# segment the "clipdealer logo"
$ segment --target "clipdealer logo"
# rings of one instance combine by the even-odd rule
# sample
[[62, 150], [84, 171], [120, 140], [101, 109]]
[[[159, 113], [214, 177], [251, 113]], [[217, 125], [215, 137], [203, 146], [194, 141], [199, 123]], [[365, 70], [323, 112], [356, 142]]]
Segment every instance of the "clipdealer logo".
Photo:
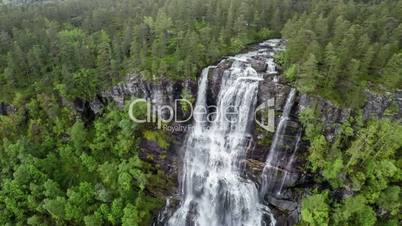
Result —
[[[186, 99], [176, 99], [173, 106], [169, 105], [161, 105], [153, 104], [150, 100], [144, 99], [136, 99], [130, 102], [128, 112], [130, 119], [136, 123], [156, 123], [158, 129], [163, 129], [172, 132], [177, 130], [184, 131], [188, 130], [188, 127], [181, 125], [193, 120], [196, 122], [206, 122], [211, 123], [218, 120], [226, 120], [226, 122], [235, 123], [238, 119], [239, 109], [235, 106], [226, 106], [217, 113], [217, 106], [213, 105], [207, 106], [196, 106], [194, 107], [192, 103]], [[266, 131], [273, 132], [275, 131], [275, 102], [274, 98], [270, 98], [256, 107], [252, 115], [256, 124]], [[138, 115], [135, 113], [137, 109], [146, 105], [145, 114]], [[186, 105], [187, 113], [180, 118], [178, 113], [183, 111], [183, 106]], [[168, 125], [173, 123], [175, 125]]]

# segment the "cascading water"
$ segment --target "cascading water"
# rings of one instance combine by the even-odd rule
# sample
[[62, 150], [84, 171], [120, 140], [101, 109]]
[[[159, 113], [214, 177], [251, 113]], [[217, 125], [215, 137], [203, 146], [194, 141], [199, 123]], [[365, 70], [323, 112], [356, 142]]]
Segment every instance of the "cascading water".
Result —
[[[240, 163], [245, 159], [248, 140], [254, 114], [257, 97], [259, 82], [262, 78], [245, 60], [250, 54], [246, 55], [242, 54], [232, 58], [234, 61], [230, 69], [226, 70], [222, 78], [222, 83], [217, 103], [214, 122], [207, 122], [206, 111], [195, 111], [205, 113], [194, 115], [195, 122], [192, 130], [189, 134], [185, 143], [185, 151], [183, 171], [182, 192], [183, 199], [179, 208], [169, 219], [168, 224], [172, 226], [197, 225], [220, 226], [224, 225], [233, 226], [257, 226], [263, 224], [263, 219], [268, 214], [271, 224], [275, 224], [269, 209], [261, 204], [258, 195], [258, 191], [255, 184], [242, 176], [242, 168]], [[209, 68], [205, 68], [201, 76], [195, 109], [206, 109], [206, 99]]]
[[[204, 68], [201, 75], [193, 117], [195, 121], [192, 128], [189, 132], [183, 146], [184, 152], [183, 165], [181, 183], [181, 202], [177, 210], [171, 215], [166, 210], [161, 212], [168, 217], [167, 223], [164, 219], [158, 222], [172, 226], [183, 226], [187, 225], [204, 226], [242, 226], [275, 225], [276, 222], [269, 208], [262, 203], [255, 182], [247, 178], [245, 171], [246, 153], [250, 146], [251, 129], [253, 128], [259, 83], [264, 80], [264, 76], [276, 76], [278, 72], [273, 59], [275, 52], [282, 50], [282, 41], [278, 39], [272, 39], [260, 44], [258, 50], [237, 55], [221, 62], [224, 66], [231, 61], [231, 66], [222, 73], [216, 109], [213, 113], [208, 112], [207, 100], [209, 73], [213, 67]], [[261, 65], [251, 65], [256, 59], [265, 61], [265, 71]], [[257, 67], [260, 74], [253, 68]]]
[[296, 90], [292, 88], [287, 98], [283, 111], [282, 115], [278, 124], [278, 126], [274, 135], [273, 141], [263, 170], [262, 177], [262, 184], [260, 192], [260, 196], [262, 197], [266, 194], [275, 192], [280, 193], [281, 186], [278, 190], [277, 188], [277, 184], [275, 183], [278, 171], [285, 171], [286, 174], [286, 169], [282, 169], [275, 164], [279, 162], [278, 159], [278, 155], [279, 147], [283, 145], [285, 131], [289, 120], [289, 115], [293, 106], [296, 95]]
[[293, 164], [295, 160], [295, 155], [297, 152], [299, 148], [301, 142], [302, 134], [303, 129], [300, 129], [297, 135], [296, 142], [291, 156], [287, 164], [286, 165], [285, 169], [285, 173], [282, 179], [282, 181], [280, 187], [278, 191], [279, 195], [281, 193], [287, 178], [290, 170], [291, 170]]

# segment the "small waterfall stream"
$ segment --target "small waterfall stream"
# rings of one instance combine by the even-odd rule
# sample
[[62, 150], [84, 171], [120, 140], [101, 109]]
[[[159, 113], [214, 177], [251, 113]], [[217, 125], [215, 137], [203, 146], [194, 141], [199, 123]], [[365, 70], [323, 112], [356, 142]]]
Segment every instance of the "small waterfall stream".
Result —
[[292, 154], [287, 164], [286, 165], [285, 169], [285, 173], [282, 179], [282, 181], [278, 191], [279, 195], [281, 193], [285, 183], [288, 176], [289, 172], [291, 169], [295, 160], [295, 155], [297, 152], [299, 148], [301, 141], [303, 129], [299, 129], [296, 139], [296, 142], [294, 148], [292, 152]]
[[[289, 119], [289, 115], [293, 106], [296, 95], [296, 91], [293, 87], [288, 95], [283, 111], [283, 112], [275, 132], [273, 139], [263, 171], [262, 176], [262, 183], [260, 193], [261, 198], [263, 198], [265, 194], [270, 193], [280, 193], [283, 186], [282, 184], [278, 188], [275, 182], [278, 175], [278, 171], [284, 171], [285, 175], [287, 171], [287, 168], [285, 169], [280, 168], [277, 164], [279, 161], [278, 157], [279, 153], [278, 153], [280, 148], [283, 144], [285, 132]], [[284, 175], [283, 180], [285, 180]]]

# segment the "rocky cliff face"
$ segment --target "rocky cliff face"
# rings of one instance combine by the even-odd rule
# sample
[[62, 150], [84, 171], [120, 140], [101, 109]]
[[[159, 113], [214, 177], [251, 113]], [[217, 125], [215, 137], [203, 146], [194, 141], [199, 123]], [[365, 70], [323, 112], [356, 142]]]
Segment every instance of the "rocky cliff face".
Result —
[[174, 106], [175, 100], [180, 98], [181, 92], [185, 89], [192, 93], [196, 93], [196, 83], [191, 80], [184, 80], [172, 81], [164, 79], [158, 80], [146, 80], [143, 76], [134, 74], [128, 76], [126, 80], [113, 87], [109, 90], [103, 92], [90, 102], [90, 107], [95, 113], [99, 113], [107, 103], [111, 101], [115, 102], [118, 106], [123, 107], [126, 101], [130, 100], [133, 98], [141, 98], [149, 100], [156, 107], [166, 105]]
[[[312, 175], [308, 175], [305, 170], [308, 145], [303, 139], [297, 144], [297, 137], [304, 132], [298, 117], [299, 113], [306, 107], [312, 107], [319, 110], [321, 119], [325, 127], [325, 136], [328, 140], [332, 140], [338, 126], [354, 113], [351, 109], [339, 108], [323, 98], [308, 96], [297, 92], [289, 117], [288, 123], [283, 135], [284, 142], [279, 148], [279, 156], [275, 167], [279, 176], [272, 179], [270, 183], [281, 185], [282, 191], [278, 194], [265, 194], [264, 201], [272, 210], [277, 220], [277, 225], [294, 225], [298, 220], [300, 212], [300, 203], [304, 190], [312, 185]], [[98, 114], [108, 102], [112, 101], [122, 107], [125, 102], [133, 97], [150, 99], [154, 106], [170, 105], [174, 107], [175, 100], [180, 98], [183, 89], [187, 90], [195, 96], [197, 89], [196, 83], [190, 80], [182, 81], [171, 81], [167, 80], [153, 81], [146, 81], [141, 76], [133, 75], [126, 80], [108, 91], [102, 93], [88, 105], [94, 114]], [[258, 73], [263, 75], [264, 80], [260, 84], [258, 94], [258, 101], [257, 106], [271, 99], [275, 100], [274, 106], [277, 126], [287, 98], [292, 87], [280, 75], [280, 69], [278, 68], [279, 73], [273, 73], [274, 70], [269, 70], [265, 57], [253, 57], [249, 62]], [[167, 156], [161, 158], [163, 149], [153, 142], [147, 141], [142, 144], [142, 158], [155, 164], [159, 164], [166, 173], [175, 179], [180, 172], [181, 147], [186, 135], [186, 130], [170, 133], [171, 144], [167, 151]], [[261, 184], [261, 175], [270, 147], [274, 133], [263, 130], [256, 125], [250, 143], [247, 153], [247, 158], [244, 164], [246, 177], [253, 179], [257, 184]], [[364, 119], [384, 117], [402, 118], [402, 91], [394, 93], [388, 93], [381, 95], [367, 92], [367, 101], [363, 109]], [[215, 104], [220, 88], [224, 71], [230, 67], [233, 61], [228, 57], [209, 70], [208, 92], [207, 103], [211, 105]], [[251, 47], [249, 51], [257, 51], [264, 46], [259, 45]], [[171, 212], [166, 207], [162, 213], [169, 215]], [[290, 158], [295, 160], [290, 168], [288, 162]], [[297, 152], [293, 151], [298, 144]], [[149, 155], [154, 156], [149, 159]]]
[[6, 103], [0, 103], [0, 116], [3, 115], [7, 115], [12, 114], [15, 110], [15, 108], [13, 106]]
[[[118, 106], [122, 107], [130, 101], [135, 98], [147, 99], [152, 105], [152, 111], [156, 111], [159, 107], [166, 106], [174, 107], [175, 101], [181, 98], [183, 91], [193, 94], [197, 92], [197, 85], [195, 81], [191, 80], [181, 80], [173, 81], [164, 79], [158, 80], [146, 80], [142, 75], [133, 74], [128, 76], [125, 80], [110, 89], [99, 94], [91, 101], [87, 103], [76, 104], [76, 109], [83, 115], [88, 115], [88, 110], [95, 115], [100, 114], [106, 105], [113, 102]], [[163, 131], [166, 133], [170, 143], [168, 148], [160, 147], [156, 142], [148, 140], [144, 140], [141, 144], [140, 158], [162, 169], [171, 180], [176, 182], [173, 186], [177, 186], [177, 179], [178, 168], [180, 160], [178, 156], [180, 148], [186, 134], [184, 130], [177, 129], [173, 129], [169, 131]], [[179, 111], [176, 112], [180, 118], [183, 114], [179, 106]], [[168, 117], [164, 111], [160, 117]], [[172, 129], [175, 125], [174, 123], [171, 126]], [[172, 188], [165, 190], [171, 190]]]

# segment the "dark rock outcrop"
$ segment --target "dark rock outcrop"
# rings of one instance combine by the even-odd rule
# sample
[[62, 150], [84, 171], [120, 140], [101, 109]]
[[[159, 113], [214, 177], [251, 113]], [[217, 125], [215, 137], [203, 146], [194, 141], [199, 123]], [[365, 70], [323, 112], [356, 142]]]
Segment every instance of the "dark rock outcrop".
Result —
[[373, 92], [367, 91], [366, 96], [367, 100], [364, 107], [363, 112], [364, 119], [377, 118], [389, 117], [397, 120], [402, 119], [402, 90], [399, 90], [394, 93], [386, 92], [383, 94], [378, 94]]
[[173, 81], [165, 79], [155, 80], [146, 80], [143, 76], [134, 74], [128, 76], [126, 80], [118, 84], [107, 91], [105, 91], [98, 95], [90, 104], [91, 108], [95, 114], [99, 113], [109, 102], [113, 102], [122, 108], [126, 103], [134, 98], [140, 98], [149, 100], [152, 103], [153, 109], [166, 105], [173, 107], [176, 105], [175, 100], [180, 99], [181, 97], [182, 90], [185, 89], [192, 94], [195, 95], [196, 91], [196, 82], [189, 80], [181, 80]]
[[95, 118], [95, 114], [92, 110], [89, 102], [83, 99], [77, 97], [77, 98], [74, 99], [73, 103], [75, 110], [79, 113], [81, 118], [86, 125], [90, 124]]
[[397, 110], [397, 112], [395, 116], [395, 118], [400, 120], [401, 118], [402, 120], [402, 90], [399, 90], [395, 92], [394, 101], [394, 105]]
[[383, 95], [379, 95], [368, 91], [366, 92], [367, 102], [365, 103], [364, 110], [363, 108], [364, 115], [363, 115], [365, 119], [374, 118], [382, 118], [385, 111], [385, 109], [389, 107], [392, 101], [392, 97], [391, 93], [386, 93]]
[[0, 115], [7, 115], [7, 107], [5, 103], [0, 103]]
[[11, 105], [6, 103], [0, 103], [0, 115], [7, 115], [12, 114], [14, 113], [16, 109]]
[[[95, 115], [100, 114], [107, 104], [114, 102], [118, 107], [123, 107], [130, 101], [136, 98], [145, 99], [151, 103], [151, 109], [152, 113], [159, 114], [158, 109], [164, 106], [168, 106], [176, 109], [173, 113], [179, 115], [172, 115], [181, 118], [187, 117], [181, 110], [180, 102], [175, 100], [181, 99], [183, 89], [195, 97], [197, 90], [197, 85], [195, 81], [191, 80], [178, 80], [174, 81], [163, 79], [157, 81], [144, 79], [144, 77], [139, 75], [129, 75], [127, 79], [108, 90], [103, 92], [98, 95], [90, 102], [82, 104], [76, 104], [77, 111], [83, 114], [88, 113], [87, 109]], [[176, 128], [174, 122], [170, 125], [170, 130], [163, 128], [154, 128], [157, 129], [162, 129], [167, 136], [169, 141], [169, 147], [161, 147], [155, 141], [149, 140], [143, 140], [140, 144], [140, 158], [148, 163], [155, 166], [156, 169], [162, 170], [173, 184], [168, 188], [164, 188], [164, 195], [171, 195], [177, 187], [177, 180], [179, 169], [181, 165], [179, 156], [182, 154], [177, 150], [180, 150], [186, 134], [186, 125], [178, 125]], [[161, 111], [160, 117], [169, 118], [168, 112]]]

